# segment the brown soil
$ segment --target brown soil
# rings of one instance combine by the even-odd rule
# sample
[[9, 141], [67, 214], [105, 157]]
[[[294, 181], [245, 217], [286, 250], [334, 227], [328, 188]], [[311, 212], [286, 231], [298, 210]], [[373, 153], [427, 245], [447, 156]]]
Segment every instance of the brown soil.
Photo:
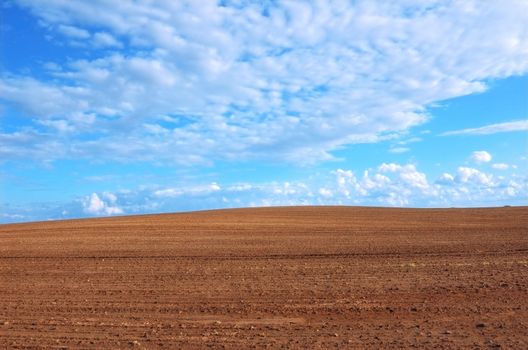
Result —
[[0, 225], [0, 348], [51, 348], [88, 349], [135, 348], [139, 349], [220, 348], [355, 348], [528, 349], [528, 207], [429, 210], [346, 207], [293, 207], [212, 211], [191, 213]]

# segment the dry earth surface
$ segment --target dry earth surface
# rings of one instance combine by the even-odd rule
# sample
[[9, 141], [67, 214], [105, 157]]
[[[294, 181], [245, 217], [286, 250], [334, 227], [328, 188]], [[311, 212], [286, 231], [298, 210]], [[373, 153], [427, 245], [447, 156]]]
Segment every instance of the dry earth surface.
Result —
[[349, 348], [528, 349], [528, 206], [482, 209], [394, 209], [351, 207], [292, 207], [209, 211], [204, 212], [0, 225], [0, 349], [94, 349], [133, 348], [141, 349], [222, 348]]

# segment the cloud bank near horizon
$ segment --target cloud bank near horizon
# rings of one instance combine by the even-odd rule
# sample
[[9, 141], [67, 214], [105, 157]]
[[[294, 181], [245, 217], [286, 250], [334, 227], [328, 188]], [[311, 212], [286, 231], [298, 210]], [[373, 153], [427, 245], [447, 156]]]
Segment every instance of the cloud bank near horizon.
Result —
[[413, 164], [382, 163], [375, 168], [366, 169], [362, 172], [344, 169], [339, 169], [308, 179], [300, 179], [295, 181], [221, 184], [216, 182], [168, 187], [155, 186], [110, 192], [90, 193], [68, 204], [55, 205], [51, 203], [44, 203], [36, 206], [39, 210], [26, 211], [22, 208], [6, 206], [2, 208], [2, 222], [10, 222], [97, 216], [122, 215], [183, 211], [222, 208], [300, 205], [362, 205], [400, 207], [415, 207], [492, 206], [510, 204], [519, 205], [526, 204], [525, 200], [528, 196], [528, 177], [519, 175], [504, 176], [496, 172], [517, 166], [501, 163], [492, 164], [488, 167], [481, 164], [476, 167], [462, 165], [450, 172], [445, 172], [435, 179], [430, 179]]

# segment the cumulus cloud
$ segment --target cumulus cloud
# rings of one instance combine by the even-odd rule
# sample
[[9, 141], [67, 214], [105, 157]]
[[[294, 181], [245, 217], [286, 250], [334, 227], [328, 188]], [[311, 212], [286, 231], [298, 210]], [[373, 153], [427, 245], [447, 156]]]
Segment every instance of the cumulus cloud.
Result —
[[477, 163], [486, 163], [491, 161], [492, 157], [492, 156], [489, 152], [485, 151], [476, 151], [471, 154], [471, 160], [472, 160]]
[[528, 196], [528, 185], [526, 176], [496, 177], [491, 174], [469, 167], [458, 167], [454, 176], [447, 172], [442, 173], [435, 181], [429, 181], [424, 173], [420, 172], [414, 164], [383, 163], [376, 170], [364, 171], [363, 177], [356, 177], [352, 170], [339, 170], [335, 172], [336, 178], [335, 188], [326, 186], [339, 195], [332, 200], [343, 200], [339, 203], [400, 206], [483, 206], [507, 204], [509, 203], [526, 204], [526, 199], [521, 196]]
[[[528, 19], [528, 3], [524, 1], [496, 2], [430, 2], [416, 1], [394, 2], [237, 2], [135, 2], [123, 6], [118, 2], [71, 2], [59, 0], [18, 0], [19, 4], [33, 13], [52, 33], [56, 31], [76, 40], [85, 39], [86, 50], [108, 47], [113, 50], [94, 51], [85, 58], [53, 62], [61, 69], [47, 70], [48, 77], [11, 74], [0, 77], [0, 98], [19, 109], [46, 130], [36, 129], [53, 137], [41, 140], [47, 150], [56, 142], [64, 151], [59, 154], [49, 153], [46, 159], [77, 158], [95, 158], [99, 160], [140, 161], [191, 164], [233, 159], [268, 158], [285, 161], [312, 162], [333, 158], [332, 151], [349, 144], [380, 141], [428, 120], [426, 107], [436, 102], [485, 90], [487, 79], [506, 77], [528, 71], [528, 34], [523, 28]], [[5, 138], [4, 156], [13, 159], [38, 159], [42, 153], [34, 147], [15, 147]], [[95, 118], [88, 124], [79, 122], [74, 116], [94, 114]], [[179, 122], [169, 124], [161, 119], [167, 116]], [[74, 128], [75, 132], [59, 134], [61, 129]], [[391, 150], [403, 153], [404, 147]], [[60, 122], [45, 124], [50, 119]]]
[[457, 135], [485, 135], [505, 132], [509, 132], [528, 131], [528, 120], [519, 120], [521, 121], [516, 121], [500, 123], [488, 125], [482, 127], [465, 129], [446, 132], [442, 134], [442, 136]]
[[331, 198], [333, 196], [333, 192], [330, 190], [326, 188], [323, 187], [319, 189], [319, 193], [322, 197], [327, 198]]
[[443, 172], [438, 178], [431, 180], [414, 164], [381, 163], [378, 167], [356, 171], [349, 169], [339, 169], [307, 179], [300, 179], [282, 182], [220, 184], [215, 182], [201, 185], [188, 185], [142, 188], [112, 192], [93, 193], [70, 203], [61, 204], [37, 203], [34, 208], [10, 206], [0, 203], [0, 210], [3, 214], [0, 218], [3, 222], [53, 219], [86, 216], [102, 216], [124, 214], [169, 212], [220, 208], [286, 205], [356, 205], [432, 207], [521, 205], [527, 205], [528, 191], [528, 176], [513, 174], [508, 177], [498, 176], [473, 168], [461, 166], [451, 172]]
[[444, 185], [450, 185], [453, 183], [454, 179], [453, 175], [452, 175], [449, 173], [443, 173], [436, 181], [437, 184]]
[[98, 216], [103, 216], [123, 214], [124, 212], [121, 208], [115, 205], [110, 204], [116, 202], [117, 198], [114, 194], [110, 193], [103, 193], [103, 198], [107, 199], [110, 202], [106, 202], [102, 199], [101, 199], [97, 193], [93, 193], [84, 199], [82, 203], [84, 211], [86, 214]]
[[459, 167], [457, 170], [457, 174], [455, 180], [458, 182], [465, 183], [472, 182], [476, 184], [482, 185], [486, 185], [488, 186], [493, 184], [493, 176], [485, 173], [477, 169], [472, 168], [468, 167]]

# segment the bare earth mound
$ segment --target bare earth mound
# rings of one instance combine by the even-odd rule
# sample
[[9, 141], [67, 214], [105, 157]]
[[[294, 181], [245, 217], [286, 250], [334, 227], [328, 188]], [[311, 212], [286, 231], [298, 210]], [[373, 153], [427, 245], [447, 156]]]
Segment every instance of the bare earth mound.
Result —
[[146, 348], [298, 348], [497, 348], [528, 349], [528, 207], [427, 210], [344, 207], [293, 207], [213, 211], [190, 213], [6, 225], [0, 225], [0, 348], [66, 348], [75, 349]]

